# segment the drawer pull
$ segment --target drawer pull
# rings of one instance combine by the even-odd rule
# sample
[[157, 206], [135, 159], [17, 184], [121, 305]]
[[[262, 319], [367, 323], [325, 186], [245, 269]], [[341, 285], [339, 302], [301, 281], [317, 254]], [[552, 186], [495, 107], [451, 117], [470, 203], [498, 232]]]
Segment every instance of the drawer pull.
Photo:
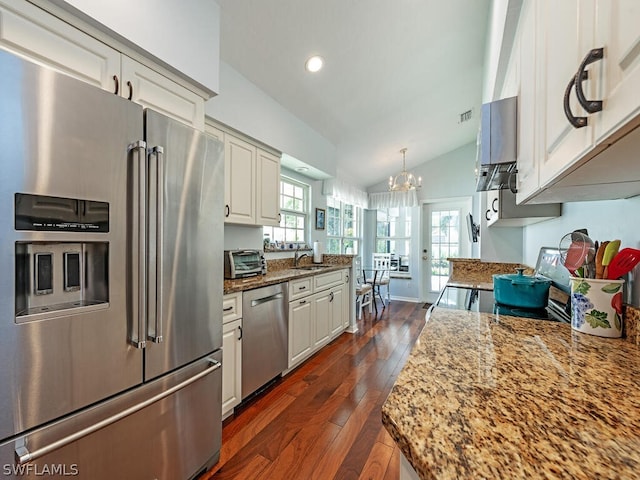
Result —
[[231, 306], [223, 308], [224, 313], [225, 312], [228, 312], [233, 310], [233, 306]]

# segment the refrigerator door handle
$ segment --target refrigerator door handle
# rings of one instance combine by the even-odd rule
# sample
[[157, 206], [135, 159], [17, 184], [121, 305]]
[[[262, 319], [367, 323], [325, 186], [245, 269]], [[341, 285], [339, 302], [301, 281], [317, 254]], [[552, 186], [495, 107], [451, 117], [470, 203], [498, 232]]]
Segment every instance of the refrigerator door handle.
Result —
[[112, 424], [145, 408], [150, 405], [167, 397], [219, 369], [223, 364], [211, 358], [208, 358], [209, 367], [204, 370], [182, 382], [144, 401], [130, 407], [87, 427], [46, 445], [33, 451], [29, 451], [27, 437], [21, 437], [16, 440], [15, 457], [17, 463], [21, 465], [39, 458], [51, 452], [80, 439]]
[[131, 303], [132, 307], [131, 314], [132, 322], [129, 335], [129, 343], [135, 347], [141, 349], [145, 348], [146, 342], [145, 326], [147, 313], [146, 308], [146, 293], [147, 289], [146, 278], [146, 185], [147, 181], [146, 166], [146, 142], [138, 141], [129, 145], [128, 149], [131, 154], [131, 168], [132, 180], [130, 184], [131, 205], [129, 206], [132, 217], [130, 224], [131, 231], [130, 240], [130, 255], [131, 267], [130, 271], [132, 288], [131, 295]]
[[[161, 343], [163, 338], [162, 299], [163, 257], [164, 180], [164, 151], [162, 146], [156, 146], [149, 150], [149, 196], [149, 211], [148, 268], [148, 300], [149, 304], [148, 327], [148, 338], [155, 343]], [[152, 162], [151, 156], [155, 158], [155, 162]]]

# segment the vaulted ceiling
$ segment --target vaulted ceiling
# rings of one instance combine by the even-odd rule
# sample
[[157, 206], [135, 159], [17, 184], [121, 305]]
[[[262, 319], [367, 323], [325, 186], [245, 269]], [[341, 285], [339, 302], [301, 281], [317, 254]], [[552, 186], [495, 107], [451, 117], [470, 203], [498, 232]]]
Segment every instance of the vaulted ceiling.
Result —
[[[475, 140], [479, 123], [484, 58], [490, 0], [218, 0], [222, 11], [221, 34], [221, 59], [336, 146], [338, 177], [365, 188], [383, 181], [401, 169], [401, 148], [408, 148], [406, 159], [408, 169]], [[312, 74], [304, 70], [305, 59], [314, 54], [323, 56], [326, 64], [320, 72]], [[471, 120], [462, 121], [462, 117], [470, 110]]]

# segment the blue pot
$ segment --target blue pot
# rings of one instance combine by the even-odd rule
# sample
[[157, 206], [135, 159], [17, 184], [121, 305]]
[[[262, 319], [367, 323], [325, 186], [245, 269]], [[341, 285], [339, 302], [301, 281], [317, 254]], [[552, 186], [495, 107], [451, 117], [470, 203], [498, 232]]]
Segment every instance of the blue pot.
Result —
[[509, 274], [493, 275], [494, 297], [497, 303], [514, 307], [536, 309], [547, 307], [550, 286], [552, 281], [542, 276], [528, 276], [523, 274], [524, 269], [518, 268], [516, 274]]

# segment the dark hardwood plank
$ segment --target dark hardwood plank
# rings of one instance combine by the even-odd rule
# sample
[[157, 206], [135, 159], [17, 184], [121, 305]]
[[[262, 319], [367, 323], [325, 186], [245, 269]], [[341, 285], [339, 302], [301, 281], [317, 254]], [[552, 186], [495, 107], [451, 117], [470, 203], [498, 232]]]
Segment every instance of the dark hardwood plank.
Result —
[[398, 480], [399, 472], [399, 450], [382, 425], [380, 410], [424, 325], [424, 311], [421, 304], [395, 301], [377, 314], [364, 313], [358, 324], [359, 330], [356, 334], [343, 334], [286, 376], [276, 381], [260, 395], [239, 407], [232, 418], [225, 420], [220, 462], [202, 476], [199, 480], [248, 479], [262, 480], [355, 479]]

